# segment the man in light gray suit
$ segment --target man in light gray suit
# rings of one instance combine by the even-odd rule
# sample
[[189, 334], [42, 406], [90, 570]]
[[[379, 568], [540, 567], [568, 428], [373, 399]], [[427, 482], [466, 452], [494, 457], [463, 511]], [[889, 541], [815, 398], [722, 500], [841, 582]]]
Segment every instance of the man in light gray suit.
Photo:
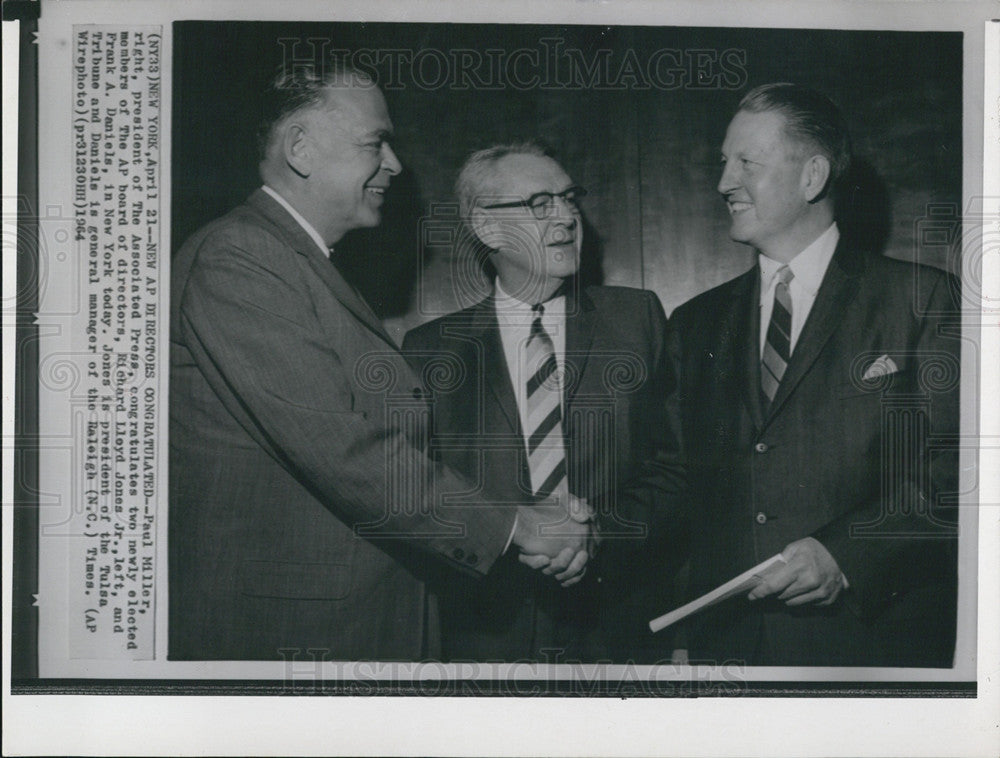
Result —
[[362, 297], [343, 278], [329, 259], [330, 248], [350, 230], [379, 224], [386, 189], [402, 167], [388, 143], [392, 128], [383, 96], [370, 78], [335, 64], [321, 73], [301, 66], [277, 79], [265, 102], [268, 115], [261, 132], [261, 187], [241, 206], [195, 234], [174, 259], [171, 324], [170, 594], [169, 655], [172, 659], [272, 659], [320, 656], [330, 659], [418, 659], [436, 654], [434, 609], [425, 593], [419, 570], [429, 554], [465, 572], [482, 576], [507, 549], [548, 556], [542, 570], [561, 582], [574, 582], [586, 564], [587, 514], [570, 513], [567, 501], [508, 509], [488, 508], [474, 495], [442, 505], [440, 496], [473, 489], [450, 470], [431, 461], [421, 448], [425, 390]]

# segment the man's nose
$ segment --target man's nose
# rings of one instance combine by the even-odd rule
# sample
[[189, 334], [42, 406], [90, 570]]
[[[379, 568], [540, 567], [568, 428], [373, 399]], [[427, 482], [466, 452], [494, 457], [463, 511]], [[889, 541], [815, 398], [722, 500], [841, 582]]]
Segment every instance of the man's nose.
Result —
[[736, 161], [727, 161], [723, 166], [722, 172], [717, 187], [717, 191], [721, 194], [725, 195], [734, 190], [738, 187], [738, 180], [736, 166]]
[[383, 143], [382, 148], [382, 156], [381, 169], [394, 176], [400, 173], [402, 169], [400, 161], [391, 147], [388, 143]]

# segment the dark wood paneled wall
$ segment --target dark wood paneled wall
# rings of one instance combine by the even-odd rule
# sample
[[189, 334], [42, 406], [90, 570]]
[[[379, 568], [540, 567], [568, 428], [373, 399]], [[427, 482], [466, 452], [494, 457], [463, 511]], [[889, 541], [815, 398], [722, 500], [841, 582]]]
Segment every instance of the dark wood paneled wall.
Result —
[[[326, 47], [369, 51], [368, 60], [390, 61], [379, 68], [396, 130], [395, 147], [407, 170], [394, 182], [380, 229], [353, 233], [338, 247], [337, 258], [400, 335], [415, 323], [466, 304], [480, 293], [447, 244], [427, 232], [453, 223], [452, 186], [458, 168], [470, 152], [497, 142], [535, 137], [551, 145], [570, 174], [587, 188], [588, 263], [606, 282], [653, 289], [669, 311], [692, 296], [745, 270], [752, 262], [749, 250], [728, 240], [726, 212], [714, 189], [719, 177], [719, 147], [734, 107], [747, 88], [770, 81], [793, 81], [820, 88], [841, 105], [851, 128], [861, 173], [846, 221], [886, 254], [955, 268], [945, 248], [920, 249], [918, 227], [930, 204], [961, 203], [961, 34], [798, 30], [416, 24], [300, 24], [185, 22], [175, 26], [172, 231], [174, 250], [197, 227], [241, 201], [258, 184], [253, 140], [260, 89], [279, 63]], [[462, 77], [456, 65], [461, 49], [501, 65]]]

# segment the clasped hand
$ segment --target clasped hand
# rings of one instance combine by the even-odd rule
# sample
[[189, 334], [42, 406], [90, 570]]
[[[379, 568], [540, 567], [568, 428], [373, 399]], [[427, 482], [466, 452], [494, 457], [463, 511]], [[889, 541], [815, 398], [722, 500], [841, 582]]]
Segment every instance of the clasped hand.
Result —
[[598, 539], [593, 510], [586, 501], [570, 495], [560, 500], [554, 497], [534, 505], [519, 507], [513, 542], [520, 550], [519, 560], [527, 566], [553, 576], [564, 587], [572, 586], [583, 578], [588, 560], [594, 553]]

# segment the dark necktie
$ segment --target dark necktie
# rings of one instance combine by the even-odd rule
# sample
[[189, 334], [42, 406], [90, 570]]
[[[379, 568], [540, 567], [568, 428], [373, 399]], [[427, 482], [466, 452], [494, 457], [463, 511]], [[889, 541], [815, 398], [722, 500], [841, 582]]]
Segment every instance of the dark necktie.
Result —
[[763, 408], [767, 409], [773, 401], [790, 359], [791, 345], [792, 304], [788, 286], [793, 277], [791, 269], [787, 265], [781, 267], [776, 274], [778, 280], [775, 287], [773, 307], [761, 361], [761, 387]]

